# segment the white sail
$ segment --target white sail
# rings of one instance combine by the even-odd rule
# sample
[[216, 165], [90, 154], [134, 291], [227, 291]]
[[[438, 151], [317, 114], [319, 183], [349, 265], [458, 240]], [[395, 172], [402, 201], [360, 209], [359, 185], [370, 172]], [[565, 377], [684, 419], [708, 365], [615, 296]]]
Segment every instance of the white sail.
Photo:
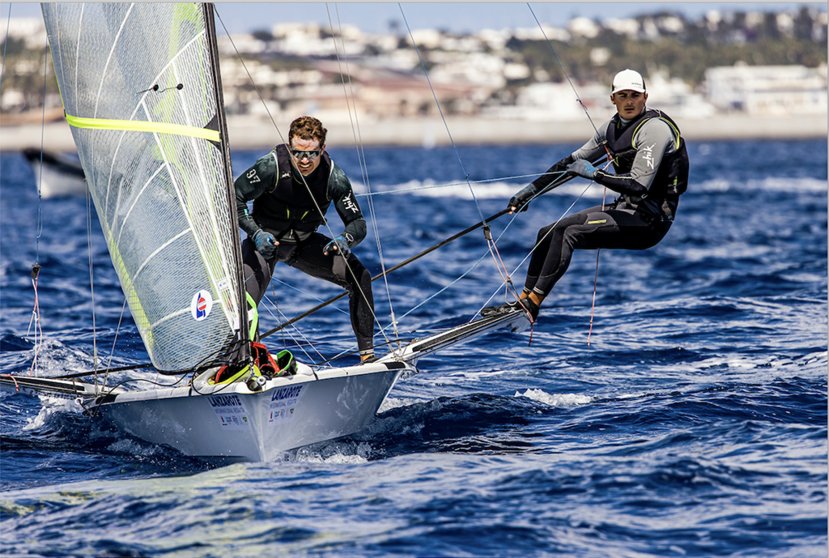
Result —
[[236, 210], [228, 192], [229, 178], [226, 137], [221, 137], [221, 93], [211, 52], [212, 15], [201, 5], [172, 3], [54, 3], [41, 4], [64, 108], [111, 255], [132, 314], [155, 367], [166, 372], [194, 368], [227, 352], [239, 327], [238, 232], [232, 212]]

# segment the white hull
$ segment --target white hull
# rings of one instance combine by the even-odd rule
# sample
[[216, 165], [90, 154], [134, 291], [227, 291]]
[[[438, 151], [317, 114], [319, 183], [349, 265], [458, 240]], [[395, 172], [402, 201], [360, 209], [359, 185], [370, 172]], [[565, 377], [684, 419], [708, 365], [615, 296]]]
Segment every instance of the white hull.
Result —
[[217, 386], [203, 386], [200, 395], [189, 387], [154, 391], [128, 392], [114, 397], [112, 401], [102, 403], [94, 408], [125, 432], [152, 443], [168, 445], [187, 455], [205, 458], [221, 458], [234, 461], [274, 461], [283, 451], [352, 434], [369, 424], [400, 374], [405, 371], [415, 372], [412, 366], [373, 364], [346, 368], [332, 369], [270, 380], [262, 391], [252, 393], [243, 382]]
[[500, 316], [476, 320], [413, 342], [396, 354], [390, 353], [373, 363], [349, 367], [312, 370], [309, 366], [299, 363], [297, 375], [270, 379], [261, 391], [253, 392], [242, 382], [211, 386], [206, 383], [207, 374], [197, 377], [192, 386], [166, 389], [126, 391], [118, 389], [97, 394], [91, 384], [70, 380], [0, 376], [0, 389], [38, 395], [44, 394], [78, 400], [94, 416], [103, 417], [128, 434], [152, 443], [169, 446], [189, 456], [230, 461], [275, 461], [284, 451], [353, 434], [368, 426], [400, 375], [418, 373], [414, 365], [419, 358], [446, 347], [501, 328], [520, 331], [529, 324], [526, 314], [516, 311]]

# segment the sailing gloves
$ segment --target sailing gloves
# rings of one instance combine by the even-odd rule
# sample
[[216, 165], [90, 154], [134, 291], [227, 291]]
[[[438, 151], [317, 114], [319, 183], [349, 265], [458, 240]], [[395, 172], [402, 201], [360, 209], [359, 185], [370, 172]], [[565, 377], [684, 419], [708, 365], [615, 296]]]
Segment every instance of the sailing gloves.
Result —
[[275, 248], [278, 243], [273, 235], [260, 229], [254, 233], [252, 239], [255, 244], [256, 250], [266, 259], [270, 259], [273, 255], [276, 248]]
[[581, 177], [593, 180], [598, 169], [589, 162], [583, 159], [579, 159], [572, 163], [567, 168], [567, 170]]
[[352, 235], [344, 234], [338, 236], [323, 248], [323, 252], [326, 256], [330, 252], [334, 252], [338, 251], [342, 253], [342, 255], [347, 257], [350, 253], [349, 238]]
[[527, 204], [532, 199], [536, 192], [535, 186], [532, 183], [521, 190], [508, 201], [508, 208], [512, 214], [515, 207], [515, 212], [522, 211], [526, 211], [528, 208]]

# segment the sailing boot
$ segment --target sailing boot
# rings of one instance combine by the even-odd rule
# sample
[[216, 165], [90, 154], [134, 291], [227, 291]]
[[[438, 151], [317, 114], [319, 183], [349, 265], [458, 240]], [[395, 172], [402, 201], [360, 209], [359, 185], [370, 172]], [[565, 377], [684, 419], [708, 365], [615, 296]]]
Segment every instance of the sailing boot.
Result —
[[531, 317], [533, 322], [537, 321], [538, 316], [540, 309], [540, 301], [537, 304], [534, 299], [534, 292], [533, 295], [519, 301], [523, 304], [523, 308], [529, 313]]
[[365, 364], [377, 361], [378, 357], [375, 354], [373, 349], [368, 349], [360, 352], [360, 364]]

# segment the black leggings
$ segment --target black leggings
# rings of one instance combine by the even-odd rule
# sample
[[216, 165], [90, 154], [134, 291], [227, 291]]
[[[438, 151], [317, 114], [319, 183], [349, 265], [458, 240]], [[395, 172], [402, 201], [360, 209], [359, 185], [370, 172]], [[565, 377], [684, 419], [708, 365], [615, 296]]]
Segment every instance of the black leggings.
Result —
[[618, 249], [641, 250], [653, 247], [665, 237], [672, 222], [656, 220], [650, 223], [640, 213], [630, 210], [604, 209], [599, 206], [581, 211], [554, 224], [544, 227], [538, 232], [537, 243], [529, 264], [524, 290], [528, 293], [532, 291], [543, 297], [547, 295], [569, 267], [574, 249]]
[[348, 291], [351, 322], [361, 353], [368, 352], [373, 348], [374, 320], [374, 308], [370, 274], [352, 252], [347, 258], [347, 267], [342, 257], [334, 252], [323, 254], [323, 247], [332, 240], [316, 231], [306, 240], [296, 243], [283, 242], [278, 245], [272, 258], [267, 261], [255, 248], [255, 244], [248, 238], [242, 242], [246, 290], [258, 305], [265, 293], [270, 282], [276, 262], [280, 261], [309, 275], [337, 284]]

